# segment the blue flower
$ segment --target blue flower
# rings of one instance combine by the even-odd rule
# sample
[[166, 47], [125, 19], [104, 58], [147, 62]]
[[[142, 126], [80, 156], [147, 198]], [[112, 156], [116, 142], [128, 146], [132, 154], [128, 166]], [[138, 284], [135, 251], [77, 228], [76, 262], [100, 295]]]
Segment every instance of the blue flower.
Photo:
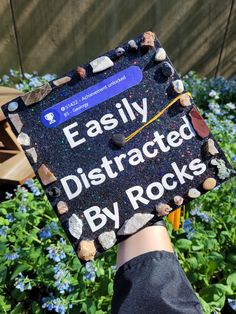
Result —
[[211, 221], [212, 219], [205, 213], [201, 212], [199, 208], [196, 208], [192, 210], [191, 209], [190, 213], [192, 216], [196, 216], [200, 218], [203, 221], [207, 223]]
[[52, 234], [53, 232], [58, 230], [59, 228], [57, 224], [54, 221], [44, 227], [39, 231], [39, 235], [40, 239], [48, 239], [52, 237]]
[[8, 221], [10, 222], [14, 222], [15, 220], [15, 219], [12, 213], [7, 213], [9, 214], [5, 214], [7, 215], [5, 216]]
[[86, 280], [94, 282], [96, 277], [96, 268], [92, 262], [87, 262], [85, 266], [85, 274], [83, 275], [83, 279]]
[[2, 236], [6, 238], [7, 234], [7, 232], [6, 231], [10, 228], [7, 226], [2, 226], [0, 229], [0, 236]]
[[42, 78], [46, 80], [46, 81], [50, 81], [55, 79], [56, 77], [56, 75], [52, 74], [45, 74]]
[[29, 179], [25, 181], [25, 184], [30, 190], [33, 194], [35, 196], [40, 196], [41, 194], [41, 193], [38, 188], [35, 184], [33, 180], [31, 179]]
[[13, 260], [11, 261], [18, 259], [20, 255], [17, 253], [7, 253], [3, 256], [8, 260]]
[[15, 287], [22, 292], [26, 290], [31, 290], [32, 288], [31, 284], [30, 283], [28, 278], [26, 277], [21, 273], [20, 272], [17, 278], [16, 276], [15, 283]]
[[19, 208], [22, 213], [26, 213], [27, 209], [25, 205], [21, 204], [19, 207]]
[[[65, 301], [59, 298], [57, 298], [53, 296], [49, 297], [46, 297], [42, 298], [42, 303], [43, 301], [42, 307], [43, 309], [47, 309], [49, 311], [53, 311], [53, 310], [57, 313], [61, 314], [65, 314], [67, 309], [67, 305]], [[69, 308], [72, 308], [72, 305], [70, 305]]]
[[66, 242], [62, 237], [57, 243], [57, 245], [53, 244], [46, 248], [47, 251], [48, 249], [48, 254], [49, 258], [55, 261], [55, 262], [59, 262], [67, 257], [66, 256], [66, 255], [63, 249], [63, 248], [66, 243]]

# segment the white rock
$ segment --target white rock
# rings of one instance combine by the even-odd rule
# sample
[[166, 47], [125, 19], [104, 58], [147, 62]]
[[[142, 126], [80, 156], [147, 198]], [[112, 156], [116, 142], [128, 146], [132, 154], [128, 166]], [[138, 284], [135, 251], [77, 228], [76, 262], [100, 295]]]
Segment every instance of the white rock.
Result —
[[73, 237], [77, 238], [75, 239], [80, 239], [82, 233], [82, 229], [83, 225], [82, 221], [76, 214], [72, 214], [68, 221], [69, 225], [69, 231]]
[[141, 228], [150, 220], [155, 216], [152, 214], [148, 214], [136, 213], [129, 219], [125, 221], [123, 225], [119, 230], [117, 233], [119, 235], [125, 235], [132, 234]]
[[191, 188], [188, 192], [188, 196], [191, 198], [196, 198], [200, 196], [201, 194], [202, 193], [195, 188]]
[[182, 205], [184, 200], [183, 197], [180, 196], [178, 195], [174, 197], [174, 202], [177, 206], [181, 206]]
[[26, 154], [30, 157], [33, 163], [37, 163], [37, 159], [38, 159], [37, 153], [34, 147], [26, 150]]
[[121, 48], [123, 47], [119, 47], [114, 51], [116, 51], [116, 55], [119, 56], [123, 55], [125, 53], [125, 49]]
[[21, 132], [17, 138], [18, 143], [23, 146], [29, 146], [30, 144], [30, 137], [25, 133]]
[[137, 50], [138, 48], [138, 47], [135, 41], [134, 40], [130, 40], [128, 43], [129, 47], [132, 49]]
[[110, 232], [105, 232], [99, 235], [98, 238], [99, 241], [103, 248], [106, 250], [112, 247], [116, 242], [116, 235], [114, 231], [108, 231]]
[[175, 92], [179, 94], [183, 92], [184, 90], [184, 85], [182, 81], [183, 80], [176, 80], [172, 82], [173, 88], [175, 91]]
[[158, 48], [155, 55], [155, 61], [160, 62], [166, 59], [166, 51], [162, 48]]
[[106, 56], [102, 56], [90, 62], [91, 67], [92, 65], [93, 73], [97, 73], [105, 70], [113, 66], [114, 64], [112, 60], [108, 57]]

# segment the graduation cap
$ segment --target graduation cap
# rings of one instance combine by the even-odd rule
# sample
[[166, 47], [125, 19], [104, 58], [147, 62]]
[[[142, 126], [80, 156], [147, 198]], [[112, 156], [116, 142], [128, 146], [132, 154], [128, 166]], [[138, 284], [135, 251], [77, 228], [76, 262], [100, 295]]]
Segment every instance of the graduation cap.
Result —
[[81, 261], [88, 261], [141, 229], [205, 193], [233, 176], [234, 172], [195, 105], [191, 95], [178, 75], [173, 65], [153, 32], [149, 31], [97, 58], [89, 63], [80, 66], [59, 78], [17, 98], [3, 106], [4, 113], [28, 158], [48, 197], [59, 218], [62, 225], [78, 256]]

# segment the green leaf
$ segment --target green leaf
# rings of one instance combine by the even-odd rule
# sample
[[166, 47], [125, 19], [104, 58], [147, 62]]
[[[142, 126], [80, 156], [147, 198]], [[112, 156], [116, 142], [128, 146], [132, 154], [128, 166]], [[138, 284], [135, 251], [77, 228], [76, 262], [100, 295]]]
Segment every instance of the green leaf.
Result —
[[39, 314], [43, 313], [43, 312], [40, 306], [37, 302], [33, 301], [32, 304], [32, 314]]
[[193, 251], [198, 251], [204, 249], [204, 245], [201, 243], [198, 245], [193, 245], [192, 248]]
[[11, 314], [19, 314], [17, 313], [22, 314], [23, 312], [23, 304], [22, 303], [18, 303], [15, 307], [10, 313]]
[[13, 280], [17, 275], [25, 270], [30, 270], [32, 268], [29, 264], [23, 263], [25, 264], [21, 264], [16, 267], [14, 272], [13, 273], [11, 277], [11, 280]]
[[192, 242], [193, 241], [186, 239], [180, 239], [176, 241], [175, 246], [180, 250], [186, 251], [190, 250]]
[[236, 272], [231, 274], [227, 277], [227, 285], [231, 286], [232, 289], [235, 289], [236, 287]]

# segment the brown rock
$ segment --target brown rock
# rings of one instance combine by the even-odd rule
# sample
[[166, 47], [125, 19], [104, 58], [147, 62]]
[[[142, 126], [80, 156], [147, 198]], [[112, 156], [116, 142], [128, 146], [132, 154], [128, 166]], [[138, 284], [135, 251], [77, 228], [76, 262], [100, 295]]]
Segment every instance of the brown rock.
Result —
[[183, 197], [180, 196], [178, 195], [174, 197], [174, 202], [177, 206], [181, 206], [182, 205], [184, 200]]
[[141, 49], [142, 49], [146, 50], [151, 49], [155, 47], [155, 34], [153, 32], [149, 31], [143, 34], [143, 36], [141, 44]]
[[210, 133], [210, 132], [209, 128], [204, 120], [197, 110], [196, 108], [192, 108], [190, 112], [189, 113], [191, 120], [193, 126], [197, 134], [202, 138], [203, 138], [207, 137]]
[[26, 106], [29, 106], [35, 103], [40, 101], [46, 97], [52, 90], [52, 88], [49, 83], [46, 84], [40, 87], [33, 91], [27, 93], [22, 96], [21, 97], [24, 102]]
[[203, 183], [203, 189], [207, 190], [211, 190], [216, 187], [217, 181], [214, 179], [216, 178], [207, 178]]
[[183, 94], [182, 96], [181, 94], [180, 101], [181, 106], [186, 107], [191, 106], [191, 100], [189, 95], [185, 94]]
[[86, 76], [86, 70], [82, 67], [78, 66], [76, 69], [76, 72], [80, 79], [84, 79]]
[[67, 203], [63, 201], [59, 201], [57, 204], [57, 210], [60, 215], [67, 213], [69, 210]]
[[200, 191], [199, 191], [195, 188], [191, 188], [188, 192], [188, 196], [191, 198], [196, 198], [200, 196], [201, 195]]
[[10, 114], [8, 115], [17, 132], [20, 133], [22, 129], [23, 125], [23, 124], [18, 114]]
[[38, 174], [42, 182], [45, 186], [50, 184], [56, 181], [57, 179], [54, 175], [45, 164], [42, 164], [38, 170]]
[[71, 82], [71, 77], [67, 76], [65, 76], [63, 77], [53, 81], [53, 83], [56, 87], [57, 86], [63, 85], [69, 82], [70, 80]]
[[82, 240], [81, 242], [80, 240], [79, 248], [77, 252], [79, 258], [86, 261], [93, 260], [96, 254], [96, 248], [93, 240]]
[[169, 205], [164, 203], [159, 203], [161, 204], [156, 205], [157, 216], [160, 216], [158, 217], [168, 215], [170, 213], [172, 209]]
[[37, 153], [34, 147], [31, 148], [26, 150], [26, 153], [30, 158], [32, 162], [33, 163], [37, 163], [37, 157], [38, 159]]

